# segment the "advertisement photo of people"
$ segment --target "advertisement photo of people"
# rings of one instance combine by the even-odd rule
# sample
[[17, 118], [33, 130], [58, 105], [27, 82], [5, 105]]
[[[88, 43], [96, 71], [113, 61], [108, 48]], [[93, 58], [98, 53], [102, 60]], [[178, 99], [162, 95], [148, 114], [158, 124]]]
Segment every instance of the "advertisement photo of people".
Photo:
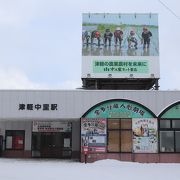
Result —
[[83, 13], [82, 32], [82, 55], [85, 56], [159, 56], [158, 30], [158, 14], [128, 14], [94, 13]]

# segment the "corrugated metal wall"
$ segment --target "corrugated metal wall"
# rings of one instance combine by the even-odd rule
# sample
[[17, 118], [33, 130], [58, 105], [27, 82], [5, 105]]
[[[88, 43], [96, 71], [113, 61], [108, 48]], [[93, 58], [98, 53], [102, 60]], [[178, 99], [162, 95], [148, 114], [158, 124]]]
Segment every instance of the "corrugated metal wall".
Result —
[[[32, 121], [1, 121], [0, 124], [0, 133], [5, 139], [5, 130], [24, 130], [25, 132], [25, 149], [23, 150], [31, 150], [32, 130]], [[78, 120], [72, 122], [72, 151], [79, 151], [80, 143], [80, 121]], [[2, 148], [5, 149], [5, 147]], [[5, 143], [4, 144], [5, 146]]]
[[[42, 120], [49, 119], [75, 119], [79, 118], [89, 109], [93, 106], [97, 104], [106, 100], [115, 99], [126, 99], [134, 101], [139, 103], [147, 107], [157, 115], [170, 105], [175, 102], [180, 101], [180, 91], [124, 91], [116, 90], [112, 91], [100, 90], [95, 91], [79, 90], [41, 90], [0, 90], [0, 120], [7, 119], [16, 120], [35, 119], [33, 120], [44, 119]], [[30, 104], [58, 104], [58, 110], [52, 111], [43, 111], [42, 109], [38, 110], [19, 110], [19, 103]]]
[[[7, 121], [3, 122], [4, 121], [0, 122], [0, 132], [1, 130], [0, 134], [4, 136], [5, 138], [5, 130], [25, 130], [25, 149], [23, 150], [31, 150], [31, 139], [32, 129], [31, 131], [32, 127], [32, 122], [28, 121], [20, 121], [22, 122], [14, 121]], [[4, 150], [4, 147], [3, 148]]]

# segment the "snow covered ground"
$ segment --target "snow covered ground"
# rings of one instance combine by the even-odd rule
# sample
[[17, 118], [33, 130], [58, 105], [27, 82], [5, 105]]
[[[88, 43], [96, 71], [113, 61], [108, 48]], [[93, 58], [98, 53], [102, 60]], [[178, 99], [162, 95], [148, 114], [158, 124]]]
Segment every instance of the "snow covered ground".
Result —
[[180, 180], [180, 164], [142, 164], [138, 163], [122, 162], [114, 160], [104, 160], [98, 161], [94, 163], [85, 164], [77, 162], [66, 161], [58, 160], [32, 160], [6, 159], [0, 158], [0, 180], [74, 180], [134, 180]]

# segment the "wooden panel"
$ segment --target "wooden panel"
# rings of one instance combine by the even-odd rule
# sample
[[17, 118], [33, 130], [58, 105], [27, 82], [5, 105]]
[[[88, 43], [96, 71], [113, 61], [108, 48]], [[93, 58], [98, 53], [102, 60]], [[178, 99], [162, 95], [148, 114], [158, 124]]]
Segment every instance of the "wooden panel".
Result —
[[108, 151], [111, 152], [119, 152], [120, 150], [120, 135], [119, 131], [109, 131], [108, 138]]
[[132, 131], [121, 131], [121, 152], [131, 152], [132, 150]]
[[132, 129], [132, 119], [121, 119], [121, 129]]
[[120, 129], [120, 123], [119, 119], [108, 119], [108, 129]]

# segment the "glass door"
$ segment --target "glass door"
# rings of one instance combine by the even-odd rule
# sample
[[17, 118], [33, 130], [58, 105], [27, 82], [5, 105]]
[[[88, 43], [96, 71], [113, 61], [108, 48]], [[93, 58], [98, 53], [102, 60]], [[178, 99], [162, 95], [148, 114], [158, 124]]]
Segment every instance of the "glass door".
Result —
[[32, 138], [32, 155], [33, 157], [52, 158], [71, 158], [72, 147], [71, 136], [71, 132], [54, 132], [46, 133], [48, 132], [44, 132], [42, 133], [33, 133]]

